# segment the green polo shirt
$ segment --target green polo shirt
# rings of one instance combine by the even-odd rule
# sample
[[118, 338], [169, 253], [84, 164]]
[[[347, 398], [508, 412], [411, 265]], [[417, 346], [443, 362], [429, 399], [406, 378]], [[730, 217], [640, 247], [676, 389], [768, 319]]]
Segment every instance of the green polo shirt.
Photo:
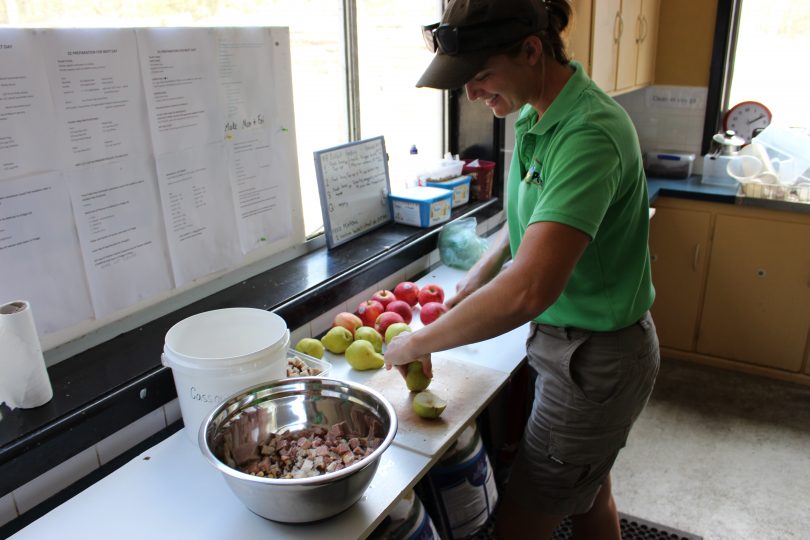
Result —
[[579, 64], [571, 62], [575, 72], [539, 121], [537, 112], [529, 105], [524, 106], [515, 125], [516, 143], [507, 184], [507, 217], [512, 255], [516, 254], [528, 226], [540, 221], [555, 221], [586, 232], [591, 241], [575, 268], [561, 296], [544, 312], [534, 319], [539, 323], [601, 331], [615, 330], [633, 324], [649, 309], [654, 299], [648, 246], [649, 206], [646, 181], [636, 132], [626, 112], [590, 80]]

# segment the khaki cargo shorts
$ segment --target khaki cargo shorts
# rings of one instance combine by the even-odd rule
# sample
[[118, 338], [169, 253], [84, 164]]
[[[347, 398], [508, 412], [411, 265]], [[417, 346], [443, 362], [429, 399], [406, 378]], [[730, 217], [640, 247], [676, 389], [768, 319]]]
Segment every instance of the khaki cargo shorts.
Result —
[[589, 510], [620, 449], [624, 446], [631, 427], [645, 406], [651, 393], [660, 362], [659, 346], [654, 324], [648, 311], [636, 324], [614, 332], [595, 332], [571, 328], [562, 328], [532, 323], [527, 341], [528, 363], [538, 372], [533, 406], [506, 490], [506, 499], [538, 512], [561, 515], [576, 515]]

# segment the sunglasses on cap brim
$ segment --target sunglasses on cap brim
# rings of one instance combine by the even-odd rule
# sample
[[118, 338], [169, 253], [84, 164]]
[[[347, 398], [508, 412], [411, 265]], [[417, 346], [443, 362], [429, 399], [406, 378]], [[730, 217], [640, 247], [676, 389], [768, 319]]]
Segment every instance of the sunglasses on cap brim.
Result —
[[454, 55], [470, 52], [496, 48], [516, 43], [516, 36], [524, 37], [535, 31], [541, 30], [546, 26], [541, 23], [535, 24], [532, 20], [525, 18], [511, 18], [497, 21], [464, 26], [436, 23], [422, 27], [422, 32], [425, 43], [429, 51], [433, 53], [438, 51], [447, 55]]

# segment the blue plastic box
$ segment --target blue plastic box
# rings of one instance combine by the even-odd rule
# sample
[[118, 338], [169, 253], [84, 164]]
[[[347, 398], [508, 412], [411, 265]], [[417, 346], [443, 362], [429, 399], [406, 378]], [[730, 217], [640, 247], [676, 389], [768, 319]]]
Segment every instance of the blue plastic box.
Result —
[[453, 192], [447, 189], [424, 186], [425, 187], [415, 187], [389, 194], [389, 199], [395, 222], [402, 224], [426, 228], [448, 221], [451, 214]]
[[452, 190], [453, 194], [452, 199], [452, 207], [454, 208], [466, 204], [469, 200], [470, 192], [470, 188], [472, 177], [471, 175], [465, 175], [440, 182], [427, 182], [426, 186]]

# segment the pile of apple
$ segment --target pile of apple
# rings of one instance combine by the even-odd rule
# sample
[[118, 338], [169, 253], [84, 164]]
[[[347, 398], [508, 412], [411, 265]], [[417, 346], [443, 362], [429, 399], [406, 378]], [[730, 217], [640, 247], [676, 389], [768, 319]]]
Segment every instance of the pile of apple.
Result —
[[[303, 353], [322, 358], [325, 350], [338, 354], [345, 354], [347, 362], [355, 370], [380, 369], [384, 364], [383, 343], [389, 344], [394, 337], [403, 332], [411, 330], [410, 324], [413, 319], [413, 311], [418, 305], [420, 321], [425, 325], [431, 324], [448, 311], [444, 303], [444, 291], [439, 285], [430, 284], [420, 288], [413, 282], [406, 281], [398, 284], [393, 291], [381, 290], [374, 293], [370, 299], [360, 303], [355, 313], [343, 312], [336, 315], [330, 329], [321, 339], [305, 338], [299, 341], [295, 348]], [[412, 400], [412, 408], [417, 415], [426, 418], [436, 418], [441, 415], [447, 402], [426, 389], [432, 381], [423, 374], [421, 361], [414, 361], [407, 366], [406, 385], [409, 391], [416, 393]]]
[[295, 348], [300, 352], [319, 358], [323, 357], [324, 349], [336, 354], [345, 354], [348, 362], [356, 370], [378, 369], [384, 365], [382, 353], [383, 343], [388, 344], [398, 333], [411, 330], [410, 324], [418, 305], [419, 318], [423, 325], [429, 325], [448, 311], [444, 303], [444, 291], [439, 285], [429, 284], [420, 289], [417, 284], [406, 280], [396, 285], [393, 291], [381, 290], [375, 292], [369, 300], [361, 302], [354, 313], [342, 312], [336, 315], [330, 329], [321, 339], [305, 338], [298, 342]]

